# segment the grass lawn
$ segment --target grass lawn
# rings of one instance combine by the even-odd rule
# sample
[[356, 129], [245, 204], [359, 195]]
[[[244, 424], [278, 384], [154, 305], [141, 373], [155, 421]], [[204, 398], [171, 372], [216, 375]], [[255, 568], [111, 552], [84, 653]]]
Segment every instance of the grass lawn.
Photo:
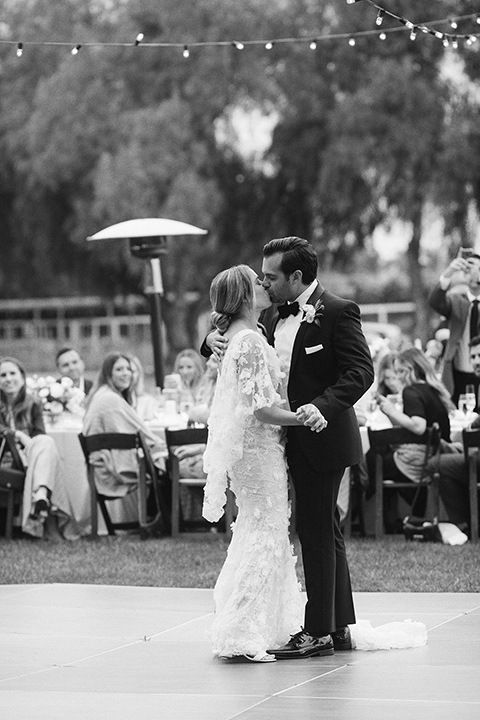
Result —
[[[198, 533], [176, 539], [167, 538], [142, 541], [135, 534], [94, 540], [85, 539], [73, 542], [34, 541], [22, 539], [7, 541], [0, 537], [0, 584], [37, 583], [68, 583], [114, 585], [201, 588], [212, 588], [225, 558], [227, 545], [222, 536], [206, 533]], [[353, 589], [358, 592], [480, 592], [480, 545], [449, 546], [436, 543], [406, 542], [403, 536], [388, 536], [382, 540], [353, 538], [347, 544]], [[300, 559], [297, 565], [299, 580], [303, 583], [303, 571]], [[294, 543], [299, 558], [298, 542]]]

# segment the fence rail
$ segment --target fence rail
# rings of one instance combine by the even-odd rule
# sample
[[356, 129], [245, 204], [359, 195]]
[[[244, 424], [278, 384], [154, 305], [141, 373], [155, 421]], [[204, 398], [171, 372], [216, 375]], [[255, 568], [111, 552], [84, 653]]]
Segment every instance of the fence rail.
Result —
[[[0, 354], [17, 356], [30, 369], [43, 372], [53, 369], [53, 360], [59, 347], [68, 344], [78, 349], [89, 368], [98, 368], [99, 361], [108, 351], [115, 350], [135, 352], [144, 365], [147, 374], [153, 372], [153, 357], [149, 314], [131, 312], [133, 307], [142, 302], [142, 298], [127, 298], [127, 312], [119, 315], [119, 303], [115, 301], [108, 302], [96, 297], [83, 298], [56, 298], [32, 300], [14, 300], [0, 301]], [[361, 305], [363, 320], [384, 323], [397, 323], [407, 334], [412, 326], [415, 315], [415, 302], [402, 303], [381, 303]], [[205, 313], [199, 319], [198, 328], [200, 338], [209, 322], [209, 313]], [[77, 317], [69, 317], [73, 312]]]

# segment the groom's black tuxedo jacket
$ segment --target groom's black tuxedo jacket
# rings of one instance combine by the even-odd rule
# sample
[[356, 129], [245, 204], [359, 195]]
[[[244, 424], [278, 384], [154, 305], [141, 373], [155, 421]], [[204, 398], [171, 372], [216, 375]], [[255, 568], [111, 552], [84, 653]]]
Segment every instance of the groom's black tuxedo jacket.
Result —
[[[303, 404], [314, 403], [329, 423], [325, 429], [318, 434], [305, 427], [288, 427], [288, 436], [295, 434], [302, 451], [309, 463], [320, 472], [329, 472], [356, 464], [362, 460], [363, 455], [357, 419], [352, 406], [363, 395], [373, 382], [374, 372], [371, 355], [361, 325], [359, 308], [354, 302], [343, 299], [327, 291], [319, 284], [307, 303], [314, 305], [320, 298], [324, 308], [319, 327], [316, 323], [301, 322], [293, 346], [288, 385], [288, 398], [293, 411]], [[273, 344], [274, 331], [279, 318], [276, 308], [268, 308], [260, 319], [266, 329], [269, 342]], [[290, 449], [287, 442], [287, 457]]]

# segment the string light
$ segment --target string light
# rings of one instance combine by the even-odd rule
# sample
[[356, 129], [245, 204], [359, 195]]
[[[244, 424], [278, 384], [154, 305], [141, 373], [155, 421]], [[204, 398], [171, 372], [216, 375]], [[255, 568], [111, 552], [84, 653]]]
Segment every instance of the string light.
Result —
[[386, 34], [385, 32], [381, 32], [379, 35], [379, 39], [383, 41], [386, 40], [387, 35]]
[[185, 45], [183, 51], [183, 56], [184, 58], [188, 58], [190, 56], [190, 52], [187, 45]]
[[[387, 16], [397, 21], [400, 27], [389, 27], [386, 33], [402, 32], [404, 27], [410, 30], [410, 39], [415, 39], [419, 31], [441, 40], [445, 47], [451, 45], [457, 48], [459, 40], [463, 40], [466, 46], [471, 46], [480, 36], [480, 31], [475, 34], [457, 34], [447, 33], [434, 29], [435, 25], [448, 22], [454, 31], [458, 26], [458, 21], [468, 19], [480, 25], [480, 12], [433, 21], [428, 25], [416, 25], [405, 17], [398, 16], [382, 7], [372, 0], [363, 0], [375, 9], [376, 15], [375, 23], [379, 27]], [[308, 44], [311, 49], [316, 49], [319, 41], [347, 39], [350, 46], [354, 47], [356, 43], [355, 38], [375, 35], [384, 41], [384, 33], [378, 34], [377, 29], [347, 33], [337, 33], [320, 35], [313, 40], [303, 37], [295, 37], [238, 41], [234, 40], [189, 42], [189, 47], [219, 47], [231, 45], [241, 51], [248, 45], [256, 46], [261, 45], [267, 50], [271, 50], [275, 44]], [[188, 46], [181, 42], [144, 42], [144, 33], [138, 33], [134, 42], [91, 42], [75, 45], [72, 51], [72, 41], [29, 41], [29, 45], [70, 47], [70, 52], [77, 54], [80, 48], [101, 47], [125, 47], [141, 45], [158, 48], [178, 48], [187, 57]], [[23, 44], [0, 38], [0, 46], [14, 44], [17, 48], [17, 56], [22, 56]], [[354, 4], [362, 0], [346, 0], [348, 4]]]

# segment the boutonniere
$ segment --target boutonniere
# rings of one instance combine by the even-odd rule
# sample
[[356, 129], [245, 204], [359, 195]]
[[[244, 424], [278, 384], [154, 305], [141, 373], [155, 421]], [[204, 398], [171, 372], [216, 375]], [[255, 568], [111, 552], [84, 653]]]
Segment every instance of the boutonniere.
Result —
[[321, 326], [321, 319], [323, 316], [325, 307], [322, 302], [322, 298], [319, 298], [314, 306], [310, 304], [305, 304], [302, 308], [304, 315], [301, 322], [314, 323], [319, 327]]

